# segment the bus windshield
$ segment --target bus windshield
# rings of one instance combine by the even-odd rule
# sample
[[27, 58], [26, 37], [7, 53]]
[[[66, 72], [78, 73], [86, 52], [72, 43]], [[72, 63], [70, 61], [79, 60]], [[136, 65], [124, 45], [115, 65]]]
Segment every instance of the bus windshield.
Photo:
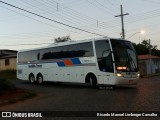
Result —
[[132, 72], [136, 72], [138, 71], [138, 67], [137, 60], [136, 52], [131, 42], [123, 40], [111, 39], [111, 42], [113, 50], [115, 62], [116, 68], [116, 70], [121, 71]]

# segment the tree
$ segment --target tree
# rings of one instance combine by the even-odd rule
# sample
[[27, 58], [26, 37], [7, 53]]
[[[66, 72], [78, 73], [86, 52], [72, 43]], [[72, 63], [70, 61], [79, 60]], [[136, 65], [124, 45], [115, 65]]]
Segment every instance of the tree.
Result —
[[148, 48], [153, 49], [157, 49], [157, 45], [153, 45], [149, 44], [149, 41], [148, 40], [144, 40], [140, 43], [143, 45], [147, 48], [150, 49]]
[[55, 43], [68, 41], [71, 40], [70, 36], [68, 35], [69, 36], [59, 37], [54, 39]]
[[143, 40], [142, 42], [137, 44], [133, 43], [133, 44], [138, 55], [147, 54], [149, 54], [149, 49], [151, 49], [151, 54], [153, 55], [160, 56], [160, 50], [157, 49], [158, 46], [156, 45], [150, 45], [148, 40]]
[[136, 45], [135, 48], [138, 55], [147, 54], [149, 54], [149, 49], [143, 44], [140, 43]]

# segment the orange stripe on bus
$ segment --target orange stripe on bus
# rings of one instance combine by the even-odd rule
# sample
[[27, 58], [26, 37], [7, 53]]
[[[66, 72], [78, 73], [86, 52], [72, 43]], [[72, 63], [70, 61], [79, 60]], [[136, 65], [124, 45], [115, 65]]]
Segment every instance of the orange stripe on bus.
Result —
[[71, 60], [64, 60], [64, 64], [67, 66], [73, 66], [73, 64]]

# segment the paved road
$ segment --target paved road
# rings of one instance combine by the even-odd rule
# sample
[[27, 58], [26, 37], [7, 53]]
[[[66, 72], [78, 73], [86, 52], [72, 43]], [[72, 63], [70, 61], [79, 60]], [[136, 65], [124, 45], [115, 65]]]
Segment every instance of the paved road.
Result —
[[148, 78], [141, 78], [137, 87], [119, 87], [113, 90], [111, 89], [91, 89], [90, 87], [86, 86], [67, 84], [58, 85], [54, 83], [46, 83], [43, 85], [32, 85], [25, 81], [17, 80], [12, 81], [15, 83], [17, 87], [34, 90], [38, 93], [38, 96], [32, 99], [1, 107], [0, 111], [160, 111], [160, 76], [154, 76], [156, 77]]

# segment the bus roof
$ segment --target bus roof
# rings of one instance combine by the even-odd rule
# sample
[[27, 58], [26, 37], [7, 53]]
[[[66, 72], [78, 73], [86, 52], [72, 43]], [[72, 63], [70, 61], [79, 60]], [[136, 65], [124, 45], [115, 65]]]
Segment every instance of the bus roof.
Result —
[[101, 38], [96, 38], [81, 40], [76, 41], [72, 40], [64, 42], [54, 43], [53, 43], [47, 46], [34, 48], [30, 49], [26, 49], [20, 50], [17, 52], [22, 52], [35, 50], [48, 48], [52, 47], [56, 47], [61, 46], [70, 45], [80, 43], [88, 42], [98, 40], [112, 39], [124, 40], [120, 38], [111, 38], [107, 37], [103, 37]]

